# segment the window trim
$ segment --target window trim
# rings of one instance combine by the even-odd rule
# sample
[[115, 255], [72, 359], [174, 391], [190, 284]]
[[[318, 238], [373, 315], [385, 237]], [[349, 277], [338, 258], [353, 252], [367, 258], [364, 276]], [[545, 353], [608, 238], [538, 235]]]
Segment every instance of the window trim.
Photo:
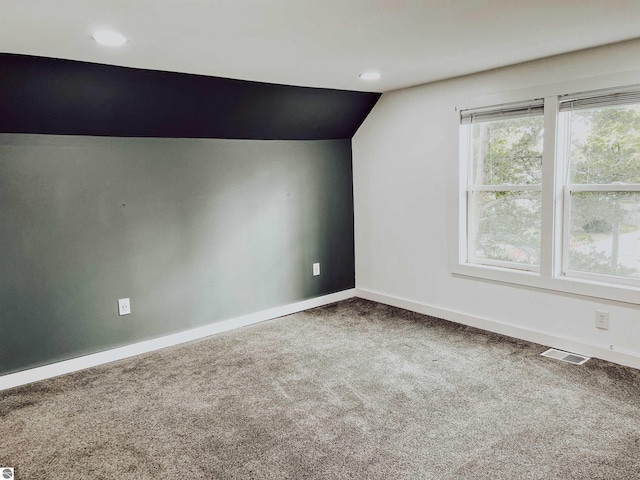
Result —
[[[562, 123], [563, 133], [562, 141], [558, 141], [558, 149], [562, 143], [566, 148], [562, 153], [556, 152], [556, 162], [562, 168], [564, 175], [562, 189], [561, 207], [562, 211], [562, 246], [560, 275], [569, 278], [576, 278], [584, 280], [591, 280], [617, 286], [631, 286], [640, 287], [640, 279], [600, 273], [569, 269], [570, 249], [572, 194], [583, 192], [640, 192], [640, 184], [630, 183], [582, 184], [570, 183], [570, 138], [567, 138], [571, 130], [570, 117], [567, 117], [566, 121]], [[563, 96], [557, 99], [558, 114], [582, 109], [605, 108], [609, 106], [616, 106], [640, 103], [640, 87], [615, 89], [601, 89], [597, 91]]]
[[[607, 282], [607, 274], [596, 277], [563, 274], [563, 250], [566, 244], [564, 237], [563, 220], [567, 218], [564, 211], [559, 212], [559, 205], [563, 210], [568, 206], [563, 197], [566, 193], [565, 178], [567, 172], [559, 158], [558, 149], [563, 146], [556, 139], [563, 133], [558, 131], [558, 118], [561, 102], [565, 102], [568, 98], [581, 96], [572, 92], [584, 92], [598, 94], [605, 92], [640, 90], [640, 86], [635, 85], [639, 71], [616, 75], [608, 75], [587, 79], [529, 88], [503, 94], [488, 95], [467, 100], [465, 110], [482, 110], [485, 106], [532, 102], [536, 98], [544, 97], [544, 144], [553, 146], [544, 149], [542, 164], [542, 219], [540, 272], [536, 272], [494, 265], [477, 264], [468, 262], [467, 230], [468, 192], [468, 156], [460, 154], [468, 150], [468, 136], [464, 134], [461, 122], [461, 108], [455, 108], [455, 127], [459, 132], [456, 203], [455, 228], [455, 239], [451, 251], [451, 270], [454, 277], [488, 281], [563, 294], [588, 297], [598, 300], [607, 300], [629, 304], [640, 305], [640, 286], [626, 284], [623, 277], [616, 277], [616, 283]], [[635, 184], [627, 185], [614, 186], [621, 191], [628, 191]], [[626, 79], [631, 81], [625, 84], [619, 84]]]
[[463, 255], [467, 263], [530, 272], [540, 272], [540, 264], [535, 265], [488, 258], [475, 257], [475, 249], [470, 247], [475, 244], [475, 239], [471, 216], [473, 195], [476, 192], [540, 192], [540, 199], [542, 204], [542, 183], [534, 184], [480, 184], [474, 183], [472, 162], [471, 143], [471, 124], [529, 117], [539, 117], [544, 121], [544, 98], [535, 98], [522, 102], [510, 102], [497, 105], [461, 110], [459, 122], [460, 141], [465, 147], [459, 151], [464, 152], [465, 172], [465, 227], [467, 234], [465, 238], [465, 251]]
[[640, 288], [621, 284], [616, 285], [595, 280], [576, 277], [557, 276], [553, 277], [544, 277], [535, 272], [502, 268], [485, 265], [467, 264], [458, 263], [452, 266], [452, 276], [459, 278], [469, 278], [503, 284], [507, 284], [565, 294], [576, 295], [608, 300], [631, 304], [640, 305]]

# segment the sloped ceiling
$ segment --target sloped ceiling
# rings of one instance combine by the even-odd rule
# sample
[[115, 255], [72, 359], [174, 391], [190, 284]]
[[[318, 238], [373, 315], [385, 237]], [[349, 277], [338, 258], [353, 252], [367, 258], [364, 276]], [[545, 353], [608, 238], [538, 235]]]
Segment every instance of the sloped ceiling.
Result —
[[[591, 47], [640, 37], [640, 0], [171, 0], [0, 0], [0, 51], [133, 67], [190, 73], [292, 85], [381, 92]], [[98, 27], [113, 27], [128, 37], [129, 42], [119, 49], [100, 47], [89, 36]], [[383, 76], [378, 83], [365, 83], [358, 79], [358, 73], [368, 69], [380, 70]]]

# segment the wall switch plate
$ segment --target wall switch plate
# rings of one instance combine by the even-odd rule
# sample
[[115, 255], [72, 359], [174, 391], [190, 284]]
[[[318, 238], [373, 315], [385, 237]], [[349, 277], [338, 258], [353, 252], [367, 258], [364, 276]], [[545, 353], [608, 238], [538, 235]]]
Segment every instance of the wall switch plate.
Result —
[[131, 314], [131, 308], [130, 299], [128, 298], [124, 298], [122, 299], [118, 299], [118, 311], [120, 316], [127, 315]]
[[313, 275], [316, 276], [320, 275], [320, 263], [314, 263], [313, 266]]
[[597, 310], [596, 313], [596, 322], [595, 326], [600, 329], [607, 330], [609, 327], [609, 312], [605, 311], [601, 311]]

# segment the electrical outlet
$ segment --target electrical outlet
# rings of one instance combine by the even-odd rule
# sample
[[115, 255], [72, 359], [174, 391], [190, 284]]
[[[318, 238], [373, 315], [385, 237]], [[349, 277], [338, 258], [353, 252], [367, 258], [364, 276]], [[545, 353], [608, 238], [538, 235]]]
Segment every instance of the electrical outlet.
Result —
[[596, 313], [596, 322], [595, 326], [600, 329], [607, 330], [609, 327], [609, 312], [605, 311], [601, 311], [597, 310]]
[[320, 263], [314, 263], [313, 266], [313, 275], [315, 276], [319, 276], [320, 274]]
[[131, 306], [130, 299], [128, 298], [124, 298], [122, 299], [118, 299], [118, 311], [120, 316], [127, 315], [131, 314]]

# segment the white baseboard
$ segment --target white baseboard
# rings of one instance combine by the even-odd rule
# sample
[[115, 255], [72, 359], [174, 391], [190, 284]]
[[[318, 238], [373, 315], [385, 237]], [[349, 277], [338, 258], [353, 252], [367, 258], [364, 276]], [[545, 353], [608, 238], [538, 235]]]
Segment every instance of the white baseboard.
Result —
[[507, 324], [480, 317], [417, 302], [364, 289], [357, 288], [344, 291], [215, 323], [186, 331], [138, 343], [6, 375], [0, 377], [0, 390], [6, 389], [66, 374], [187, 342], [253, 324], [354, 297], [358, 297], [478, 328], [488, 331], [591, 357], [603, 359], [618, 364], [640, 369], [640, 357], [631, 353], [619, 351], [612, 351], [606, 348], [543, 332]]
[[582, 355], [605, 360], [618, 364], [640, 369], [640, 356], [627, 352], [610, 350], [601, 346], [580, 342], [570, 338], [555, 335], [544, 332], [512, 325], [452, 310], [425, 304], [356, 287], [356, 296], [361, 298], [423, 314], [478, 328], [484, 330], [532, 342], [566, 351], [577, 353]]
[[354, 297], [356, 289], [350, 289], [335, 293], [231, 319], [182, 332], [105, 351], [1, 376], [0, 377], [0, 390], [6, 389], [89, 368], [141, 354], [202, 338], [241, 327], [253, 324]]

